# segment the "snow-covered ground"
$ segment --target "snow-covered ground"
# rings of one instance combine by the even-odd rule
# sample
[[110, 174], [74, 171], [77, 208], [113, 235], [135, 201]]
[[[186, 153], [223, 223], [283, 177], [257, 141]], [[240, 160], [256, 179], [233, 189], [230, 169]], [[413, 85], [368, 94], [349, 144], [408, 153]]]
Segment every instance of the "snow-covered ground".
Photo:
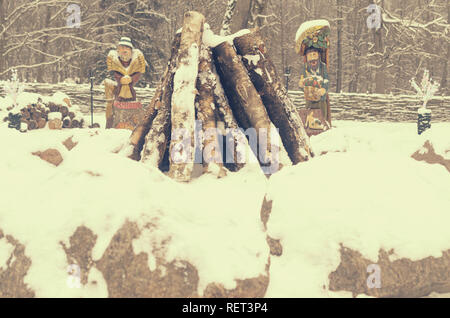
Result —
[[321, 287], [328, 286], [328, 276], [340, 263], [340, 244], [358, 251], [366, 258], [376, 263], [380, 248], [387, 250], [394, 249], [395, 253], [390, 259], [406, 258], [417, 260], [430, 256], [441, 257], [441, 252], [450, 249], [450, 232], [448, 226], [450, 219], [450, 173], [441, 165], [432, 165], [412, 159], [411, 155], [421, 148], [426, 140], [430, 140], [438, 153], [450, 160], [450, 123], [436, 124], [421, 136], [417, 135], [415, 124], [335, 122], [336, 128], [310, 139], [314, 149], [319, 154], [324, 152], [328, 153], [306, 163], [282, 170], [271, 178], [268, 184], [268, 193], [273, 202], [273, 209], [268, 224], [269, 235], [280, 240], [283, 247], [283, 256], [272, 258], [270, 283], [267, 297], [314, 297], [341, 296], [346, 293], [331, 293]]
[[[54, 130], [42, 129], [21, 133], [2, 125], [0, 129], [0, 149], [4, 149], [0, 162], [0, 189], [2, 196], [0, 207], [0, 228], [26, 246], [26, 255], [32, 259], [32, 265], [24, 281], [41, 297], [107, 296], [105, 282], [83, 288], [67, 288], [68, 277], [66, 256], [59, 242], [67, 242], [78, 226], [84, 225], [91, 229], [98, 237], [93, 253], [94, 260], [100, 259], [112, 237], [126, 220], [137, 221], [144, 233], [132, 243], [135, 253], [146, 251], [149, 256], [149, 266], [153, 271], [156, 265], [152, 250], [161, 249], [162, 256], [168, 262], [175, 259], [186, 260], [197, 268], [200, 279], [198, 288], [201, 294], [208, 283], [215, 282], [221, 283], [228, 289], [236, 288], [234, 279], [254, 277], [264, 274], [269, 252], [260, 218], [260, 207], [266, 191], [265, 177], [258, 167], [250, 166], [241, 173], [219, 180], [209, 174], [189, 184], [180, 184], [163, 175], [160, 171], [114, 153], [129, 139], [130, 131], [124, 130], [82, 129]], [[57, 149], [62, 155], [64, 161], [56, 167], [31, 154], [36, 151], [43, 151], [49, 148]], [[5, 263], [5, 257], [11, 255], [10, 246], [2, 239], [0, 243], [0, 267]], [[70, 136], [78, 145], [69, 152], [62, 143]], [[102, 282], [101, 274], [93, 270], [91, 280]], [[153, 224], [151, 231], [143, 227], [148, 222]], [[164, 241], [170, 241], [166, 248], [160, 249]]]
[[[366, 123], [335, 121], [335, 129], [310, 139], [317, 156], [312, 161], [283, 169], [268, 180], [256, 167], [251, 166], [219, 180], [208, 174], [188, 184], [176, 183], [157, 170], [116, 154], [128, 139], [130, 132], [126, 130], [83, 129], [54, 130], [42, 129], [21, 133], [0, 123], [0, 194], [0, 227], [4, 233], [12, 235], [26, 247], [25, 254], [34, 260], [24, 281], [41, 297], [107, 296], [106, 285], [100, 272], [92, 268], [89, 279], [100, 283], [79, 289], [67, 287], [67, 260], [59, 241], [66, 242], [78, 226], [85, 225], [98, 236], [93, 253], [94, 260], [99, 259], [113, 236], [126, 220], [136, 221], [141, 227], [148, 222], [155, 224], [153, 231], [147, 230], [132, 244], [136, 254], [145, 250], [149, 255], [149, 269], [155, 269], [154, 249], [169, 240], [161, 256], [167, 260], [182, 259], [190, 262], [199, 270], [199, 294], [209, 282], [218, 282], [230, 289], [235, 287], [234, 279], [251, 278], [264, 273], [269, 251], [265, 239], [266, 234], [260, 219], [260, 209], [265, 194], [273, 201], [273, 209], [268, 224], [268, 234], [283, 244], [283, 256], [271, 258], [270, 281], [266, 297], [319, 297], [352, 296], [347, 292], [335, 293], [324, 291], [323, 285], [328, 286], [328, 276], [339, 264], [339, 243], [357, 250], [376, 263], [379, 248], [395, 249], [395, 257], [416, 260], [432, 255], [439, 257], [442, 251], [450, 249], [450, 173], [442, 166], [416, 161], [410, 157], [429, 139], [438, 153], [450, 160], [450, 123], [433, 123], [432, 129], [418, 137], [416, 124], [398, 123]], [[60, 151], [64, 161], [56, 167], [31, 154], [50, 148]], [[0, 266], [4, 267], [12, 246], [0, 238]], [[61, 142], [71, 136], [79, 144], [69, 152]], [[94, 120], [104, 126], [104, 118]]]

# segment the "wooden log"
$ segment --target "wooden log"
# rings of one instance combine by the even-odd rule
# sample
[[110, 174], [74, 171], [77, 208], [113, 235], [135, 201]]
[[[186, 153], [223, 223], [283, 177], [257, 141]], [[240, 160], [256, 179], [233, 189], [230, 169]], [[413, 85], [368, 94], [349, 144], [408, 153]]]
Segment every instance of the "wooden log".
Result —
[[[171, 56], [162, 81], [150, 105], [154, 105], [155, 111], [152, 119], [149, 115], [146, 122], [141, 125], [141, 132], [135, 131], [132, 135], [131, 140], [135, 136], [137, 140], [130, 142], [135, 144], [131, 158], [136, 160], [140, 160], [144, 163], [159, 168], [164, 158], [165, 153], [167, 150], [170, 138], [170, 128], [171, 126], [170, 115], [173, 86], [174, 71], [177, 63], [179, 47], [181, 39], [181, 33], [177, 33], [172, 45]], [[139, 150], [141, 141], [143, 145], [142, 151]], [[143, 133], [148, 129], [148, 133]]]
[[71, 121], [71, 125], [70, 128], [81, 128], [81, 120], [77, 118], [75, 118]]
[[195, 11], [185, 12], [183, 24], [177, 67], [174, 77], [171, 111], [171, 124], [170, 163], [169, 175], [174, 179], [180, 181], [190, 181], [194, 166], [195, 144], [194, 132], [195, 128], [195, 101], [196, 81], [198, 73], [199, 57], [200, 44], [201, 44], [205, 19], [203, 15]]
[[71, 126], [71, 121], [70, 117], [66, 116], [68, 117], [63, 118], [63, 123], [62, 128], [70, 128]]
[[61, 115], [62, 113], [62, 118], [66, 117], [68, 115], [69, 111], [68, 107], [66, 106], [61, 106], [60, 109]]
[[255, 141], [250, 138], [250, 144], [261, 165], [276, 168], [267, 174], [273, 173], [283, 166], [292, 164], [281, 141], [277, 131], [270, 120], [261, 98], [252, 83], [249, 77], [246, 69], [233, 46], [229, 42], [224, 42], [213, 49], [214, 56], [217, 70], [234, 115], [241, 127], [247, 130], [252, 128], [257, 137], [257, 145], [255, 145]]
[[58, 130], [62, 128], [62, 121], [60, 119], [56, 118], [55, 119], [51, 119], [48, 121], [48, 125], [49, 129], [54, 130]]
[[222, 153], [220, 148], [218, 131], [216, 121], [216, 109], [214, 101], [214, 90], [216, 86], [216, 78], [213, 72], [212, 65], [212, 54], [209, 48], [201, 44], [197, 83], [196, 85], [198, 93], [196, 98], [197, 124], [201, 124], [201, 131], [199, 143], [202, 157], [202, 161], [205, 171], [209, 171], [217, 174], [218, 177], [224, 175]]
[[41, 117], [42, 119], [42, 116], [40, 112], [36, 109], [34, 109], [33, 111], [32, 109], [30, 116], [31, 114], [31, 119], [37, 122]]
[[282, 81], [277, 74], [275, 66], [269, 57], [259, 29], [253, 29], [250, 33], [235, 38], [234, 42], [237, 52], [243, 57], [243, 61], [248, 71], [251, 80], [262, 99], [271, 120], [279, 130], [281, 138], [290, 158], [294, 164], [308, 160], [312, 155], [312, 150], [308, 136], [306, 132], [302, 121], [294, 105], [288, 95]]
[[45, 118], [40, 118], [37, 123], [38, 124], [38, 128], [40, 129], [45, 128], [47, 122]]
[[50, 112], [58, 112], [60, 111], [60, 107], [57, 105], [51, 102], [48, 105], [49, 110], [50, 108]]
[[31, 119], [31, 121], [30, 119], [27, 123], [28, 125], [28, 130], [38, 129], [36, 128], [38, 128], [38, 125], [36, 121]]
[[224, 138], [223, 158], [224, 166], [231, 171], [238, 171], [245, 166], [246, 162], [251, 162], [249, 161], [257, 162], [256, 158], [249, 159], [247, 156], [253, 156], [253, 153], [244, 134], [241, 130], [233, 114], [216, 69], [215, 64], [212, 65], [215, 81], [215, 86], [213, 91], [216, 110], [216, 114], [218, 123], [223, 123], [222, 139]]
[[30, 119], [30, 113], [28, 109], [25, 108], [21, 110], [21, 114], [23, 119], [27, 120]]
[[[131, 135], [128, 146], [131, 146], [133, 150], [129, 158], [138, 161], [142, 159], [145, 152], [146, 158], [152, 152], [164, 147], [160, 146], [152, 147], [149, 143], [148, 147], [144, 147], [149, 142], [157, 141], [153, 138], [146, 138], [148, 134], [155, 137], [155, 133], [162, 133], [167, 136], [170, 123], [168, 123], [167, 110], [171, 110], [169, 105], [168, 109], [165, 104], [168, 100], [170, 104], [173, 80], [173, 73], [178, 55], [181, 33], [176, 34], [172, 44], [171, 56], [160, 83], [156, 90], [141, 122], [134, 130]], [[153, 127], [153, 121], [158, 128], [151, 132], [151, 127]], [[163, 143], [165, 144], [169, 141], [166, 137]], [[165, 146], [163, 151], [160, 157], [164, 156]], [[156, 165], [158, 166], [160, 162], [157, 158]]]

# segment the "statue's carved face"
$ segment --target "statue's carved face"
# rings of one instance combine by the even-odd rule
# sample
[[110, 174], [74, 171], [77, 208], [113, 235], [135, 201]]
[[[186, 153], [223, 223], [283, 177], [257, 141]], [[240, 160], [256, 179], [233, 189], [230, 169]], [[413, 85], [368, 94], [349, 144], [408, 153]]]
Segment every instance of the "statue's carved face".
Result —
[[315, 51], [311, 51], [307, 53], [306, 58], [307, 62], [310, 66], [312, 69], [316, 69], [318, 65], [319, 61], [319, 52]]
[[132, 53], [132, 49], [130, 47], [122, 45], [119, 45], [117, 49], [118, 51], [119, 56], [122, 61], [127, 62], [131, 60]]

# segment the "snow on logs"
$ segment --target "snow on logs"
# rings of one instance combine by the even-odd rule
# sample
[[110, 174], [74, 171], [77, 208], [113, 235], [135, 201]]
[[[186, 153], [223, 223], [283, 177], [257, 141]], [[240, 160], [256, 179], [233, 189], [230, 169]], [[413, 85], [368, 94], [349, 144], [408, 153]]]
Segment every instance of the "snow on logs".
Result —
[[176, 71], [173, 81], [173, 88], [171, 114], [171, 124], [172, 130], [169, 156], [170, 160], [170, 168], [169, 175], [173, 178], [180, 181], [189, 181], [193, 172], [195, 149], [196, 148], [194, 135], [195, 127], [195, 99], [198, 92], [196, 90], [196, 82], [198, 74], [199, 58], [205, 19], [203, 15], [195, 11], [191, 11], [184, 14], [183, 32], [182, 30]]
[[306, 161], [314, 155], [302, 122], [286, 92], [272, 62], [266, 53], [264, 43], [258, 30], [239, 32], [232, 36], [222, 37], [213, 34], [205, 22], [205, 18], [198, 12], [190, 11], [185, 14], [182, 31], [177, 33], [173, 42], [171, 56], [165, 72], [142, 122], [133, 132], [129, 141], [129, 157], [165, 171], [168, 165], [169, 175], [176, 180], [187, 182], [193, 178], [195, 165], [198, 164], [206, 171], [214, 173], [219, 177], [225, 173], [224, 167], [236, 172], [249, 162], [258, 162], [267, 175], [273, 174], [282, 167]]
[[58, 105], [52, 102], [46, 104], [39, 102], [37, 103], [30, 104], [23, 108], [15, 115], [10, 113], [9, 117], [4, 118], [4, 121], [9, 121], [11, 127], [16, 127], [22, 131], [46, 128], [47, 123], [49, 129], [73, 128], [82, 128], [84, 124], [84, 120], [78, 113], [78, 117], [74, 112], [70, 111], [68, 107], [63, 105]]
[[262, 38], [259, 30], [255, 29], [250, 33], [234, 39], [234, 44], [237, 50], [238, 54], [242, 56], [244, 64], [249, 72], [250, 78], [261, 97], [272, 121], [279, 130], [282, 137], [283, 143], [291, 159], [294, 164], [308, 160], [311, 147], [301, 119], [293, 103], [290, 99], [284, 86], [277, 75], [275, 67], [273, 63], [269, 58], [266, 51], [265, 44]]

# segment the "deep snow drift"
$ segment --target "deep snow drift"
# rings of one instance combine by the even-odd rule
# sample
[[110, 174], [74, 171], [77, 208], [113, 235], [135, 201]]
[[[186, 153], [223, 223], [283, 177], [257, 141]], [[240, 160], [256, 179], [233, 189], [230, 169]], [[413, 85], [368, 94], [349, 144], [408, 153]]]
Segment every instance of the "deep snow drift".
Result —
[[[199, 270], [199, 294], [209, 282], [220, 282], [227, 288], [234, 288], [236, 279], [254, 277], [264, 273], [269, 253], [260, 216], [261, 205], [265, 194], [274, 204], [268, 224], [268, 234], [283, 243], [282, 257], [271, 257], [270, 281], [266, 297], [296, 297], [351, 296], [345, 292], [327, 292], [328, 276], [339, 264], [339, 243], [358, 250], [366, 257], [375, 261], [379, 248], [395, 249], [395, 257], [406, 257], [415, 260], [431, 255], [439, 257], [441, 252], [450, 248], [450, 195], [450, 175], [444, 167], [416, 161], [410, 157], [429, 139], [438, 153], [450, 160], [450, 123], [432, 123], [432, 129], [417, 137], [415, 124], [360, 123], [336, 121], [334, 129], [310, 139], [317, 156], [311, 161], [283, 169], [268, 180], [254, 164], [221, 180], [207, 174], [189, 184], [176, 183], [158, 171], [117, 154], [130, 135], [127, 130], [74, 129], [55, 131], [44, 129], [21, 133], [0, 123], [0, 147], [2, 154], [0, 161], [0, 228], [6, 234], [12, 235], [26, 247], [25, 254], [34, 260], [24, 281], [41, 297], [108, 296], [101, 272], [91, 269], [89, 280], [100, 282], [79, 289], [67, 287], [67, 262], [59, 241], [66, 242], [78, 226], [86, 225], [98, 236], [93, 255], [94, 259], [100, 258], [112, 237], [127, 219], [136, 222], [142, 227], [147, 221], [156, 225], [152, 230], [147, 230], [132, 244], [135, 252], [145, 251], [149, 254], [149, 269], [155, 268], [154, 247], [163, 247], [160, 255], [167, 260], [182, 259], [189, 261]], [[31, 154], [50, 148], [60, 151], [64, 161], [56, 167]], [[11, 245], [0, 238], [0, 267], [4, 266], [11, 253]], [[69, 152], [61, 142], [71, 136], [78, 145]]]

